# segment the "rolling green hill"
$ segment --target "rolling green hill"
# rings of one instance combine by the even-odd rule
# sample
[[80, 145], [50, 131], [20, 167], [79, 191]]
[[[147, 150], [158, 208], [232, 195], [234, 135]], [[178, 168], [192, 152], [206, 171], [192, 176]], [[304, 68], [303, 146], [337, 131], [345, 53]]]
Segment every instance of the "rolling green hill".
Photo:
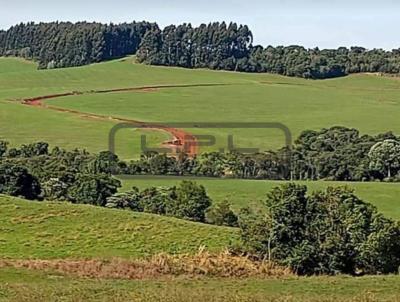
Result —
[[90, 206], [75, 205], [62, 203], [32, 202], [0, 195], [0, 252], [1, 258], [23, 259], [104, 258], [120, 257], [125, 258], [140, 258], [164, 252], [173, 254], [178, 253], [196, 253], [201, 246], [205, 246], [211, 251], [223, 251], [232, 239], [236, 238], [237, 232], [233, 229], [193, 223], [176, 219], [118, 210], [113, 210]]
[[[0, 135], [16, 144], [37, 140], [45, 140], [64, 147], [79, 147], [94, 151], [104, 150], [108, 147], [107, 132], [116, 122], [92, 119], [78, 114], [64, 113], [25, 106], [7, 100], [74, 91], [165, 85], [195, 85], [191, 87], [175, 87], [128, 92], [97, 94], [87, 94], [67, 97], [46, 101], [51, 105], [75, 110], [85, 113], [101, 114], [144, 121], [171, 122], [279, 122], [287, 125], [295, 138], [303, 130], [339, 125], [356, 128], [364, 133], [373, 134], [388, 131], [400, 132], [399, 116], [400, 112], [400, 80], [372, 75], [356, 75], [332, 80], [314, 81], [264, 74], [250, 74], [147, 66], [134, 64], [134, 59], [130, 58], [82, 67], [53, 70], [32, 70], [32, 64], [11, 58], [0, 60]], [[202, 130], [198, 129], [187, 129], [196, 134], [214, 134], [217, 138], [217, 148], [226, 147], [226, 135], [235, 134], [235, 143], [239, 146], [265, 149], [281, 147], [285, 141], [282, 132], [275, 130], [224, 129]], [[118, 153], [125, 158], [137, 157], [138, 135], [126, 130], [118, 138]], [[154, 133], [151, 142], [160, 142], [166, 137], [164, 133]], [[200, 84], [215, 84], [215, 86], [195, 86]]]
[[[164, 217], [86, 206], [60, 203], [32, 202], [0, 195], [0, 259], [93, 259], [119, 257], [130, 259], [139, 258], [161, 252], [174, 253], [195, 253], [200, 245], [205, 245], [212, 251], [222, 251], [229, 241], [237, 238], [237, 232], [233, 229], [197, 224]], [[169, 301], [173, 302], [188, 301], [249, 301], [355, 301], [365, 302], [378, 301], [396, 301], [400, 291], [398, 276], [373, 276], [356, 278], [343, 276], [329, 277], [296, 277], [292, 276], [265, 279], [201, 278], [191, 279], [179, 278], [152, 280], [123, 280], [82, 278], [50, 270], [40, 270], [5, 267], [0, 267], [0, 301]]]

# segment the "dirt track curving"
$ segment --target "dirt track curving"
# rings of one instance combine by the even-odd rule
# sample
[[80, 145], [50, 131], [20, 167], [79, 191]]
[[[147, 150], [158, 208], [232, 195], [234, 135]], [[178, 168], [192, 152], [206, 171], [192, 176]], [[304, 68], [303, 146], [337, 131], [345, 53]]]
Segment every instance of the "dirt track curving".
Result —
[[110, 121], [110, 120], [118, 122], [131, 123], [139, 126], [143, 128], [158, 130], [166, 132], [173, 136], [173, 140], [169, 142], [165, 142], [164, 145], [167, 145], [172, 148], [177, 152], [183, 152], [191, 156], [198, 154], [198, 149], [197, 138], [192, 134], [183, 130], [170, 127], [166, 125], [157, 125], [135, 120], [117, 117], [82, 112], [75, 110], [62, 108], [45, 104], [42, 101], [63, 97], [90, 94], [115, 93], [120, 92], [141, 91], [148, 92], [155, 91], [160, 89], [175, 88], [206, 87], [232, 85], [230, 84], [209, 84], [204, 84], [171, 85], [144, 86], [140, 87], [121, 88], [101, 90], [79, 91], [74, 91], [64, 93], [25, 98], [19, 101], [26, 105], [35, 106], [61, 112], [65, 112], [82, 116], [88, 118], [92, 118]]

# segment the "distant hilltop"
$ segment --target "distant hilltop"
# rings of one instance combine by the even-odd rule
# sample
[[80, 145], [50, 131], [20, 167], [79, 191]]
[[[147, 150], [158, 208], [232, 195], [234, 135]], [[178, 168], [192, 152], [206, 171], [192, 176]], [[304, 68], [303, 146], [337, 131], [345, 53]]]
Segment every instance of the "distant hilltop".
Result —
[[37, 61], [41, 69], [46, 69], [80, 66], [136, 54], [138, 62], [152, 65], [175, 66], [189, 68], [203, 68], [247, 72], [262, 72], [314, 79], [334, 78], [354, 73], [375, 73], [396, 75], [400, 73], [400, 49], [389, 51], [378, 49], [368, 50], [361, 47], [357, 47], [319, 50], [319, 48], [307, 49], [301, 46], [254, 46], [252, 33], [248, 26], [234, 23], [216, 22], [193, 27], [191, 24], [171, 25], [161, 29], [156, 23], [142, 22], [111, 24], [80, 22], [76, 23], [66, 22], [54, 22], [50, 23], [23, 23], [16, 25], [5, 31], [0, 31], [0, 56], [16, 56]]

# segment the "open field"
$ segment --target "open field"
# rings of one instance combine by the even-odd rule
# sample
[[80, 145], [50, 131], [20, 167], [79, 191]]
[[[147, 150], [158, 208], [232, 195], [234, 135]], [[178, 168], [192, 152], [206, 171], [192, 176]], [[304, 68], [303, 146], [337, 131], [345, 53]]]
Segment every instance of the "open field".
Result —
[[[194, 180], [200, 184], [204, 185], [211, 198], [216, 202], [228, 200], [236, 210], [248, 206], [255, 207], [259, 206], [266, 197], [266, 194], [274, 187], [278, 186], [284, 182], [278, 181], [252, 180], [228, 179], [202, 178], [197, 178], [193, 177], [188, 179]], [[400, 220], [400, 185], [395, 183], [372, 183], [340, 182], [318, 181], [310, 181], [306, 182], [295, 182], [307, 186], [310, 191], [321, 190], [329, 186], [348, 186], [355, 189], [356, 194], [364, 200], [373, 204], [377, 207], [379, 211], [388, 217]], [[183, 179], [178, 177], [169, 177], [153, 179], [150, 177], [144, 178], [122, 179], [123, 190], [129, 190], [132, 186], [136, 186], [142, 189], [151, 186], [172, 186], [177, 184]]]
[[111, 257], [134, 258], [149, 256], [163, 252], [172, 254], [197, 252], [200, 246], [205, 246], [211, 251], [223, 251], [230, 241], [236, 238], [237, 231], [233, 229], [193, 223], [176, 219], [152, 215], [93, 207], [60, 203], [50, 203], [30, 202], [14, 198], [0, 196], [0, 254], [3, 258], [26, 259], [32, 258], [43, 259], [78, 258], [107, 258]]
[[[112, 257], [121, 257], [127, 259], [134, 259], [163, 251], [171, 253], [195, 253], [199, 245], [207, 245], [210, 250], [219, 251], [238, 235], [235, 230], [198, 224], [157, 216], [68, 204], [31, 202], [2, 196], [0, 200], [0, 223], [1, 227], [0, 254], [2, 258], [15, 259], [108, 259]], [[0, 301], [172, 301], [236, 301], [354, 301], [397, 301], [400, 294], [400, 281], [398, 276], [383, 276], [355, 278], [342, 276], [330, 277], [301, 277], [287, 276], [283, 277], [234, 279], [228, 278], [212, 278], [204, 277], [193, 279], [181, 277], [151, 280], [95, 279], [77, 277], [50, 270], [31, 270], [19, 268], [4, 267], [0, 269]]]
[[202, 301], [219, 302], [243, 302], [248, 301], [261, 302], [311, 302], [331, 302], [335, 301], [362, 302], [389, 301], [394, 302], [399, 301], [400, 289], [400, 280], [398, 276], [385, 276], [356, 278], [348, 277], [326, 277], [271, 279], [262, 280], [254, 279], [233, 280], [229, 279], [209, 279], [187, 280], [183, 279], [158, 281], [143, 280], [139, 281], [116, 280], [106, 279], [100, 280], [78, 279], [50, 272], [31, 271], [20, 269], [2, 268], [0, 272], [0, 301], [16, 301], [20, 302], [37, 301], [108, 301], [159, 302], [198, 302]]
[[[77, 95], [46, 101], [54, 106], [75, 110], [86, 113], [99, 114], [144, 121], [168, 122], [279, 122], [287, 125], [295, 138], [302, 130], [340, 125], [357, 128], [364, 133], [374, 134], [391, 130], [400, 133], [400, 126], [398, 122], [399, 110], [400, 83], [398, 79], [366, 75], [358, 75], [323, 81], [312, 81], [265, 74], [248, 74], [145, 66], [134, 64], [131, 58], [82, 67], [56, 70], [33, 70], [31, 64], [15, 59], [0, 59], [0, 122], [1, 136], [15, 143], [37, 140], [47, 140], [51, 143], [66, 147], [79, 147], [94, 151], [107, 149], [107, 135], [114, 122], [89, 119], [82, 116], [13, 104], [7, 100], [74, 91], [165, 85], [194, 85], [190, 87], [175, 87], [143, 91]], [[198, 129], [186, 129], [196, 134], [212, 134], [216, 136], [218, 148], [226, 147], [226, 134], [235, 134], [235, 143], [239, 146], [265, 149], [282, 147], [285, 139], [279, 130], [223, 129], [202, 130]], [[122, 135], [116, 151], [124, 158], [138, 157], [136, 145], [131, 143], [134, 135], [130, 132]], [[153, 137], [152, 142], [161, 141], [166, 135], [162, 133], [163, 138]], [[213, 84], [217, 86], [195, 86], [200, 84]]]

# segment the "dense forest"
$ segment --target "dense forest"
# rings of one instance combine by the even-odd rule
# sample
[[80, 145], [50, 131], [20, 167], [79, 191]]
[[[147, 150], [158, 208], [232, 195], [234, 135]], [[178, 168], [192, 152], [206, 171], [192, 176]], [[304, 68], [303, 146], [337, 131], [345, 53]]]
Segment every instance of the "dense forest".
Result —
[[119, 25], [81, 22], [82, 23], [58, 22], [53, 23], [43, 23], [37, 24], [33, 23], [21, 24], [12, 27], [7, 31], [0, 31], [0, 55], [5, 56], [17, 56], [35, 60], [39, 62], [39, 68], [55, 68], [79, 66], [116, 58], [136, 53], [137, 50], [145, 33], [153, 28], [158, 28], [157, 25], [145, 22], [138, 23], [134, 22], [129, 24], [125, 23]]
[[246, 25], [219, 23], [202, 24], [198, 27], [193, 27], [189, 24], [173, 25], [161, 29], [157, 24], [147, 22], [115, 24], [54, 22], [55, 23], [31, 23], [15, 25], [6, 31], [0, 31], [0, 56], [18, 56], [39, 61], [39, 68], [54, 68], [78, 66], [120, 57], [127, 55], [136, 54], [139, 62], [155, 65], [176, 66], [190, 68], [207, 68], [221, 70], [274, 73], [289, 76], [317, 79], [337, 77], [355, 73], [366, 72], [396, 74], [400, 73], [400, 48], [389, 51], [378, 49], [368, 50], [361, 47], [330, 49], [321, 50], [317, 48], [309, 49], [299, 46], [278, 47], [253, 45], [253, 34]]

